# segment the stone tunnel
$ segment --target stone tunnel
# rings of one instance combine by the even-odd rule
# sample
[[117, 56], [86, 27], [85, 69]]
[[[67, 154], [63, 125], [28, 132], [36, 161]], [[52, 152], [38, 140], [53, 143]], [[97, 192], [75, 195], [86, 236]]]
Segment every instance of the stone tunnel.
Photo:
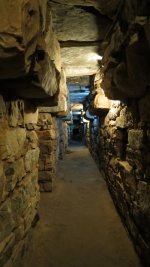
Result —
[[[0, 267], [21, 267], [21, 261], [29, 244], [29, 235], [40, 219], [39, 212], [40, 194], [52, 194], [56, 191], [55, 182], [57, 180], [58, 164], [65, 156], [70, 142], [83, 142], [89, 150], [99, 169], [99, 172], [105, 180], [115, 206], [132, 241], [138, 256], [144, 266], [150, 267], [150, 90], [150, 0], [54, 0], [6, 0], [0, 0], [0, 131]], [[90, 267], [104, 266], [99, 263]]]

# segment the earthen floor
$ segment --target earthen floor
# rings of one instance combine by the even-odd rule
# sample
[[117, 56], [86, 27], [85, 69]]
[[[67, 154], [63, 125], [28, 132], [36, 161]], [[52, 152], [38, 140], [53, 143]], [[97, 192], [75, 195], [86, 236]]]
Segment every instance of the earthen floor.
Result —
[[86, 147], [80, 145], [69, 147], [70, 153], [67, 154], [64, 159], [59, 162], [59, 171], [54, 190], [52, 193], [42, 193], [40, 205], [40, 220], [34, 229], [31, 238], [26, 257], [24, 258], [22, 267], [110, 267], [140, 267], [141, 265], [119, 216], [116, 211], [104, 181], [101, 176], [98, 169]]

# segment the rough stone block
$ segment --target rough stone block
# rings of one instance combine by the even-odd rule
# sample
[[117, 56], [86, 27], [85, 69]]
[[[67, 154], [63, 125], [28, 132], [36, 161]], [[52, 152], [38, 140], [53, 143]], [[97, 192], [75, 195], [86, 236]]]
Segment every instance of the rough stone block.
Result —
[[38, 120], [38, 109], [34, 106], [30, 104], [31, 103], [25, 101], [24, 104], [24, 123], [27, 124], [31, 124], [29, 123], [36, 124]]
[[35, 169], [30, 173], [21, 181], [19, 185], [23, 188], [25, 195], [26, 193], [28, 197], [32, 197], [31, 196], [33, 197], [37, 195], [38, 195], [38, 189], [39, 191], [38, 182], [38, 171], [39, 170]]
[[53, 188], [53, 187], [51, 182], [45, 182], [44, 184], [43, 182], [44, 191], [47, 192], [51, 192]]
[[116, 127], [121, 128], [126, 128], [133, 125], [133, 120], [131, 111], [126, 107], [125, 107], [121, 110], [120, 115], [116, 120]]
[[122, 180], [125, 188], [127, 192], [128, 193], [132, 195], [132, 194], [134, 195], [136, 191], [137, 187], [137, 183], [135, 175], [133, 172], [133, 168], [128, 162], [124, 161], [120, 161], [119, 163], [121, 176], [122, 176]]
[[4, 264], [8, 261], [11, 256], [12, 250], [12, 246], [14, 245], [15, 239], [15, 235], [16, 234], [12, 233], [10, 235], [3, 240], [0, 244], [0, 266], [4, 266]]
[[16, 127], [18, 123], [19, 111], [18, 106], [18, 102], [16, 101], [11, 101], [10, 106], [10, 111], [9, 122], [9, 126]]
[[23, 254], [24, 244], [25, 246], [25, 240], [21, 240], [20, 242], [16, 244], [13, 248], [11, 257], [10, 260], [3, 266], [6, 267], [19, 266], [20, 264], [21, 258]]
[[39, 141], [40, 154], [49, 154], [55, 150], [56, 149], [56, 145], [54, 141], [50, 141], [40, 140]]
[[130, 173], [132, 172], [133, 168], [127, 161], [119, 161], [119, 164], [122, 169], [124, 169], [125, 172]]
[[39, 173], [38, 178], [39, 182], [43, 182], [48, 181], [52, 182], [54, 178], [55, 175], [54, 172], [50, 171], [39, 171], [38, 175]]
[[[31, 66], [32, 58], [36, 48], [37, 42], [37, 36], [39, 32], [40, 24], [40, 19], [39, 6], [38, 1], [33, 0], [29, 1], [18, 0], [12, 3], [13, 1], [9, 0], [6, 2], [1, 1], [0, 4], [1, 15], [0, 22], [1, 41], [0, 42], [1, 49], [0, 58], [0, 78], [4, 79], [18, 77], [25, 75], [29, 72]], [[7, 70], [9, 65], [9, 71]]]
[[52, 139], [52, 140], [56, 138], [56, 133], [54, 129], [50, 129], [50, 130], [41, 131], [37, 131], [37, 132], [39, 139], [48, 140]]
[[140, 181], [138, 185], [138, 205], [139, 205], [142, 212], [150, 219], [150, 186], [146, 183], [142, 181]]
[[24, 191], [23, 188], [18, 189], [20, 190], [15, 190], [12, 195], [11, 197], [12, 209], [15, 219], [17, 223], [18, 224], [20, 220], [20, 218], [23, 214], [23, 213], [27, 208], [29, 204], [30, 198], [30, 191]]
[[53, 124], [53, 120], [51, 114], [47, 113], [39, 113], [37, 125], [43, 127], [41, 126], [48, 125], [52, 125]]
[[144, 135], [143, 130], [129, 130], [128, 137], [128, 143], [131, 149], [136, 150], [141, 149], [143, 147], [143, 143]]
[[32, 149], [28, 150], [24, 158], [25, 160], [25, 168], [26, 172], [30, 172], [38, 163], [39, 158], [39, 154], [40, 152], [38, 147], [34, 148], [36, 149]]
[[0, 94], [0, 122], [1, 124], [4, 120], [4, 118], [6, 114], [6, 106], [3, 98]]
[[6, 183], [6, 190], [9, 191], [13, 190], [17, 182], [21, 180], [25, 175], [26, 173], [25, 174], [24, 163], [23, 158], [21, 158], [19, 159], [13, 163], [8, 165], [9, 166], [5, 169]]
[[143, 98], [142, 97], [139, 101], [139, 109], [141, 120], [141, 121], [148, 122], [150, 121], [150, 94], [145, 95]]
[[13, 130], [6, 130], [0, 133], [0, 159], [3, 159], [15, 156], [23, 147], [25, 143], [26, 137], [26, 130], [23, 128], [17, 128]]
[[3, 195], [5, 185], [6, 181], [5, 175], [3, 173], [3, 165], [4, 164], [0, 163], [0, 201]]
[[27, 136], [28, 139], [30, 143], [32, 148], [36, 148], [38, 143], [38, 138], [37, 134], [33, 129], [32, 131], [28, 131]]
[[0, 221], [1, 229], [0, 238], [0, 242], [1, 242], [8, 236], [9, 236], [16, 226], [17, 225], [12, 213], [12, 208], [10, 199], [7, 199], [0, 207]]

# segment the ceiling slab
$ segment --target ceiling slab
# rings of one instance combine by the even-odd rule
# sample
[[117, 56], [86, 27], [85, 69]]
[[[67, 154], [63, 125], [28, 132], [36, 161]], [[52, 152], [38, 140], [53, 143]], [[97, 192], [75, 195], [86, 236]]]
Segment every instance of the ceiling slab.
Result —
[[54, 16], [53, 23], [55, 30], [56, 30], [59, 41], [78, 41], [82, 42], [89, 41], [96, 41], [100, 40], [102, 41], [105, 37], [111, 25], [112, 21], [105, 16], [101, 16], [98, 11], [96, 12], [92, 9], [90, 7], [88, 12], [80, 7], [70, 6], [63, 6], [63, 8], [61, 4], [52, 4], [52, 7], [54, 11]]
[[55, 0], [53, 1], [49, 1], [51, 4], [51, 2], [60, 3], [66, 5], [72, 5], [89, 6], [93, 6], [99, 10], [102, 14], [111, 14], [115, 13], [119, 5], [122, 1], [120, 0], [71, 0], [73, 1], [67, 0]]
[[91, 75], [95, 73], [99, 70], [100, 64], [100, 62], [99, 62], [101, 58], [98, 53], [97, 50], [98, 52], [99, 47], [95, 46], [91, 47], [71, 47], [67, 48], [67, 47], [61, 49], [62, 62], [67, 76], [76, 76]]

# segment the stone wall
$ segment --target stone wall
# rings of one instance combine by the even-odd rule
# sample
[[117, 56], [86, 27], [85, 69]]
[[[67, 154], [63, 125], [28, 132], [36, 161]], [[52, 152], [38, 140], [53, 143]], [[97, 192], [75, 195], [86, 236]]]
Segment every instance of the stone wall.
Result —
[[106, 181], [114, 202], [133, 241], [136, 249], [145, 266], [150, 266], [150, 105], [150, 93], [137, 100], [131, 100], [125, 103], [121, 103], [118, 101], [113, 101], [110, 109], [107, 115], [102, 114], [99, 118], [99, 123], [95, 120], [91, 121], [87, 136], [87, 144], [100, 169], [103, 176]]
[[40, 191], [51, 192], [54, 185], [56, 173], [57, 165], [57, 152], [56, 154], [57, 148], [57, 136], [56, 134], [57, 126], [55, 118], [52, 117], [50, 113], [39, 113], [38, 126], [37, 134], [39, 139], [40, 156], [39, 163], [39, 179]]
[[0, 125], [1, 129], [0, 134], [0, 266], [6, 267], [16, 267], [25, 250], [27, 241], [27, 234], [32, 226], [33, 227], [38, 219], [38, 213], [37, 213], [39, 198], [38, 173], [38, 167], [39, 151], [37, 139], [36, 128], [37, 115], [38, 115], [36, 108], [32, 105], [21, 100], [17, 100], [5, 101], [1, 94], [0, 97]]
[[66, 122], [63, 120], [59, 118], [57, 118], [57, 129], [58, 137], [57, 135], [58, 141], [58, 157], [59, 159], [63, 159], [65, 154], [66, 154], [66, 152], [68, 145], [68, 126], [67, 122]]

